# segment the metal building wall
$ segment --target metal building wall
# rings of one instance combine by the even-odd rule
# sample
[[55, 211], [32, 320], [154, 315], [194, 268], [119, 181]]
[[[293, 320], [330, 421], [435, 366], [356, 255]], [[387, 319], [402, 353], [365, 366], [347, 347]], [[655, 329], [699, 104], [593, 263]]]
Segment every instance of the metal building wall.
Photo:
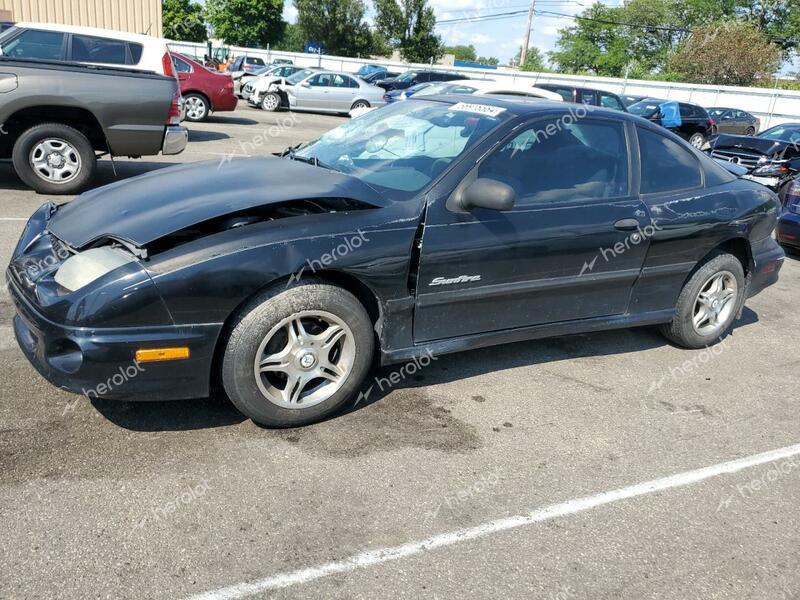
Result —
[[47, 22], [96, 27], [138, 33], [143, 33], [160, 37], [163, 33], [161, 0], [0, 0], [0, 11], [11, 11], [13, 21]]

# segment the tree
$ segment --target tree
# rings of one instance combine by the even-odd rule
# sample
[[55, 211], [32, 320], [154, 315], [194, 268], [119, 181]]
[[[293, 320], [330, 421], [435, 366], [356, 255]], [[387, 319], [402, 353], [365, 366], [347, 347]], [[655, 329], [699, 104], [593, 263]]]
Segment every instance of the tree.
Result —
[[193, 42], [205, 42], [208, 36], [205, 21], [203, 7], [188, 0], [162, 0], [162, 7], [164, 36], [170, 39]]
[[277, 50], [281, 50], [289, 52], [305, 52], [305, 44], [308, 39], [308, 37], [298, 25], [287, 22], [282, 39], [275, 43], [273, 47]]
[[708, 84], [748, 86], [753, 85], [759, 79], [770, 76], [777, 71], [781, 61], [781, 48], [770, 42], [768, 37], [752, 23], [731, 21], [697, 28], [686, 42], [669, 58], [669, 71], [680, 75], [685, 81]]
[[542, 72], [547, 70], [544, 57], [540, 50], [536, 47], [530, 47], [527, 52], [525, 64], [520, 65], [521, 51], [518, 51], [512, 62], [515, 66], [516, 64], [520, 70], [532, 72]]
[[477, 62], [477, 53], [475, 48], [472, 44], [468, 46], [464, 45], [456, 45], [458, 46], [446, 47], [443, 48], [443, 54], [453, 54], [456, 61]]
[[222, 40], [227, 44], [250, 47], [263, 47], [283, 39], [286, 23], [282, 20], [283, 0], [206, 0], [207, 18], [213, 29], [214, 35]]
[[479, 64], [493, 66], [497, 66], [500, 64], [500, 60], [495, 57], [481, 57], [476, 58], [476, 62]]
[[603, 76], [618, 77], [623, 76], [630, 58], [628, 51], [630, 43], [623, 34], [621, 27], [614, 24], [622, 21], [622, 8], [610, 8], [598, 2], [580, 14], [584, 19], [578, 20], [575, 25], [560, 30], [555, 51], [550, 53], [550, 59], [560, 71], [575, 73], [586, 73]]
[[441, 58], [443, 51], [441, 39], [434, 33], [436, 21], [433, 9], [427, 5], [427, 0], [375, 0], [375, 7], [376, 13], [375, 22], [378, 33], [382, 36], [391, 47], [399, 49], [404, 59], [411, 62], [424, 63]]
[[372, 50], [371, 32], [365, 20], [366, 5], [363, 0], [294, 0], [294, 5], [298, 12], [297, 25], [311, 40], [322, 43], [329, 54], [348, 56], [359, 56], [367, 54]]

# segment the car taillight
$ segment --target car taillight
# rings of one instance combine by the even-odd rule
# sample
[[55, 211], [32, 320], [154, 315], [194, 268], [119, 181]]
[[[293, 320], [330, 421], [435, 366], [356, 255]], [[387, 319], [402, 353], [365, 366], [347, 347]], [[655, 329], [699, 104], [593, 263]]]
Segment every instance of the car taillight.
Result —
[[173, 67], [172, 59], [170, 53], [166, 52], [162, 58], [162, 62], [164, 74], [169, 77], [176, 77]]
[[167, 125], [178, 125], [181, 123], [183, 116], [183, 99], [179, 89], [176, 89], [173, 96], [168, 116]]
[[709, 118], [708, 121], [708, 123], [709, 127], [713, 127], [716, 126], [716, 123], [713, 118]]
[[800, 181], [796, 180], [789, 184], [784, 201], [784, 205], [787, 207], [789, 211], [796, 214], [800, 214]]

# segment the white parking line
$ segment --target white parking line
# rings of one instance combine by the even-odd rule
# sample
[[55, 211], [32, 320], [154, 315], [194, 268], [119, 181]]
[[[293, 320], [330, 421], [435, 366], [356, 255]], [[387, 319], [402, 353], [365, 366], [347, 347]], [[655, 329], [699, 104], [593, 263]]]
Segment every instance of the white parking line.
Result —
[[619, 501], [695, 484], [721, 475], [730, 474], [761, 465], [800, 455], [800, 444], [650, 481], [623, 488], [548, 506], [526, 514], [497, 520], [473, 527], [450, 532], [398, 546], [366, 551], [340, 561], [331, 562], [269, 577], [248, 583], [243, 583], [192, 596], [186, 600], [232, 600], [305, 583], [325, 577], [420, 554], [426, 551], [449, 546], [498, 533], [585, 511]]
[[0, 217], [0, 221], [27, 221], [28, 219], [29, 218], [19, 217]]

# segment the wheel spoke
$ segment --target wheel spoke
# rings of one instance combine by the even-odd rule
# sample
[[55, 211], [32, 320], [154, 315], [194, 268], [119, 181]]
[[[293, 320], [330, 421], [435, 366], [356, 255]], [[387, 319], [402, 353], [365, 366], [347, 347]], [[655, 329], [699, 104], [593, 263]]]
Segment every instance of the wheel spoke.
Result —
[[335, 347], [337, 343], [345, 337], [346, 333], [343, 327], [334, 324], [330, 326], [321, 334], [317, 336], [318, 340], [322, 342], [322, 351], [328, 351]]
[[703, 306], [698, 311], [695, 315], [693, 321], [695, 328], [699, 328], [706, 322], [711, 320], [711, 312]]
[[274, 356], [266, 359], [261, 362], [259, 367], [260, 373], [282, 373], [287, 374], [291, 366], [290, 357], [280, 357]]
[[306, 375], [292, 371], [289, 371], [287, 378], [286, 387], [283, 389], [282, 394], [284, 401], [289, 404], [299, 404], [301, 400], [301, 396], [307, 382]]
[[343, 367], [333, 363], [326, 359], [327, 360], [321, 360], [319, 367], [317, 370], [317, 375], [322, 378], [327, 379], [334, 382], [338, 382], [346, 375], [346, 371]]
[[290, 342], [298, 345], [304, 345], [309, 336], [302, 322], [302, 318], [295, 318], [288, 324], [289, 336]]

